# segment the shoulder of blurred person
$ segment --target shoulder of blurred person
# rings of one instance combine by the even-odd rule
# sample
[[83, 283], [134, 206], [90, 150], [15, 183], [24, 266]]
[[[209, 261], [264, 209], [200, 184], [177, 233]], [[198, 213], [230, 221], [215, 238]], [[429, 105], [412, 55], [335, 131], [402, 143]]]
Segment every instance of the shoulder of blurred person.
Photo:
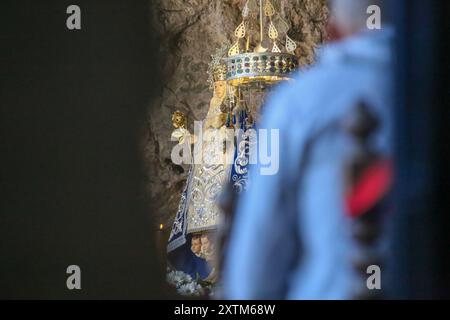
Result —
[[[278, 87], [269, 100], [263, 119], [263, 127], [270, 128], [279, 128], [290, 131], [285, 133], [291, 142], [301, 137], [313, 136], [325, 126], [349, 113], [362, 99], [372, 106], [384, 122], [386, 126], [390, 125], [389, 114], [391, 82], [392, 54], [391, 46], [394, 36], [394, 29], [386, 26], [380, 31], [365, 31], [341, 41], [324, 45], [319, 49], [317, 63], [312, 67], [299, 70], [293, 80]], [[290, 159], [295, 159], [294, 153]]]
[[[266, 111], [266, 117], [272, 117], [278, 120], [277, 113], [273, 109], [283, 105], [284, 111], [296, 110], [301, 105], [303, 111], [307, 113], [312, 101], [309, 99], [305, 101], [298, 100], [297, 103], [284, 103], [288, 100], [295, 99], [300, 96], [307, 96], [318, 100], [323, 98], [320, 94], [327, 90], [331, 91], [334, 95], [350, 91], [351, 87], [357, 85], [353, 89], [358, 89], [361, 82], [354, 76], [368, 76], [369, 67], [374, 75], [385, 74], [386, 68], [391, 68], [392, 58], [391, 45], [394, 35], [394, 30], [388, 26], [379, 31], [369, 31], [360, 33], [344, 40], [324, 45], [318, 49], [316, 65], [299, 70], [292, 81], [284, 83], [277, 88], [269, 101]], [[292, 118], [285, 113], [286, 118]], [[349, 80], [343, 84], [342, 80]], [[328, 107], [324, 105], [321, 110]]]
[[[333, 124], [340, 121], [363, 99], [377, 111], [385, 127], [377, 142], [381, 150], [389, 151], [390, 120], [389, 111], [391, 55], [390, 44], [393, 33], [391, 28], [377, 32], [363, 32], [340, 42], [324, 46], [320, 51], [318, 63], [310, 68], [299, 71], [294, 80], [280, 85], [269, 98], [260, 128], [279, 130], [279, 172], [273, 176], [262, 176], [259, 164], [253, 168], [251, 174], [252, 187], [239, 204], [236, 226], [230, 247], [230, 262], [226, 269], [227, 291], [231, 298], [279, 298], [283, 296], [296, 299], [301, 298], [338, 299], [345, 298], [348, 287], [349, 269], [344, 261], [349, 247], [349, 241], [343, 222], [344, 216], [342, 205], [342, 183], [339, 179], [342, 161], [348, 149], [352, 147]], [[299, 251], [309, 252], [301, 264], [297, 263]], [[306, 158], [312, 164], [305, 169], [301, 165]], [[300, 176], [302, 179], [302, 193], [298, 192]], [[273, 251], [280, 246], [285, 248], [281, 251]], [[326, 282], [334, 276], [332, 283]], [[290, 285], [285, 283], [290, 278]]]

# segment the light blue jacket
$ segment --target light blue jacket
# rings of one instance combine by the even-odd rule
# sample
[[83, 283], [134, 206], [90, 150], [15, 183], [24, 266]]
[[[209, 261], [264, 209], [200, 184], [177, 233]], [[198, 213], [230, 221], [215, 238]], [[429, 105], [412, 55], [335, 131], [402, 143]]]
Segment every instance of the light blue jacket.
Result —
[[261, 128], [280, 130], [280, 165], [278, 175], [265, 176], [260, 174], [261, 164], [252, 168], [250, 190], [241, 200], [239, 205], [224, 272], [224, 290], [226, 298], [235, 299], [346, 299], [350, 297], [353, 276], [350, 264], [352, 244], [348, 228], [349, 224], [343, 208], [344, 194], [343, 165], [354, 144], [337, 124], [362, 101], [367, 102], [382, 121], [382, 125], [373, 145], [381, 152], [389, 154], [391, 137], [391, 43], [394, 34], [389, 28], [382, 31], [365, 32], [339, 43], [323, 47], [319, 62], [310, 69], [299, 73], [295, 82], [280, 86], [270, 99]]

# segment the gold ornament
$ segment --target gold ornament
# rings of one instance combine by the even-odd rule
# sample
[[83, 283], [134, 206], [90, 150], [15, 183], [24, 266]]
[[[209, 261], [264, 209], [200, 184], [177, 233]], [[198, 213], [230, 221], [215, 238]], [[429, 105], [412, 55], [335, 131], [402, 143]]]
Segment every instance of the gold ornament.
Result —
[[272, 17], [275, 13], [275, 9], [270, 0], [266, 0], [265, 7], [264, 5], [264, 10], [265, 16], [270, 17]]
[[173, 126], [177, 129], [187, 129], [187, 119], [186, 115], [182, 112], [178, 110], [174, 112], [172, 116], [172, 122]]
[[274, 53], [281, 53], [281, 51], [276, 42], [275, 41], [272, 49], [273, 54]]
[[231, 56], [229, 57], [236, 55], [240, 53], [239, 43], [239, 39], [230, 49], [228, 52], [228, 56]]
[[244, 21], [236, 28], [235, 32], [235, 36], [240, 39], [241, 39], [245, 37], [246, 33], [245, 21]]
[[278, 38], [278, 34], [279, 35], [277, 30], [275, 26], [271, 20], [269, 27], [269, 32], [268, 34], [270, 39], [274, 40]]
[[286, 36], [286, 49], [289, 53], [294, 54], [295, 51], [297, 47], [297, 45], [294, 40], [292, 40], [287, 34]]

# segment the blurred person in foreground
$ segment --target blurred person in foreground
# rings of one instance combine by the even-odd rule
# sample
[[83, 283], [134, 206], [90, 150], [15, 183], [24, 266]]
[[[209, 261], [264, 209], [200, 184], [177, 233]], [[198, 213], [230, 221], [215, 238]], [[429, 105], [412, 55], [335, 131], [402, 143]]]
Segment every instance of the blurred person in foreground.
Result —
[[269, 101], [261, 128], [268, 129], [279, 129], [280, 168], [278, 174], [262, 176], [260, 163], [252, 168], [253, 182], [250, 190], [239, 202], [224, 269], [224, 288], [225, 298], [232, 299], [348, 299], [352, 297], [353, 274], [350, 259], [353, 244], [349, 230], [349, 220], [345, 212], [345, 183], [343, 173], [345, 162], [354, 147], [350, 138], [338, 126], [364, 100], [381, 124], [374, 140], [374, 147], [382, 154], [390, 155], [391, 62], [391, 43], [393, 39], [393, 30], [383, 21], [381, 30], [369, 30], [366, 23], [369, 16], [366, 9], [371, 5], [379, 5], [382, 9], [382, 18], [386, 11], [383, 1], [357, 0], [331, 0], [332, 26], [339, 41], [323, 47], [317, 65], [308, 71], [299, 74], [295, 82], [280, 87]]

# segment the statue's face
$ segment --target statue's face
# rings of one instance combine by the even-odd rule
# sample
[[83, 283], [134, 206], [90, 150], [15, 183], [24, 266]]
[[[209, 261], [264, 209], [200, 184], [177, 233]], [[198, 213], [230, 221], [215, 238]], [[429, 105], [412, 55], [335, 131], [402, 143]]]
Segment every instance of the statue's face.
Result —
[[226, 81], [216, 81], [214, 84], [215, 91], [215, 95], [217, 98], [221, 98], [221, 99], [225, 97], [226, 93]]

